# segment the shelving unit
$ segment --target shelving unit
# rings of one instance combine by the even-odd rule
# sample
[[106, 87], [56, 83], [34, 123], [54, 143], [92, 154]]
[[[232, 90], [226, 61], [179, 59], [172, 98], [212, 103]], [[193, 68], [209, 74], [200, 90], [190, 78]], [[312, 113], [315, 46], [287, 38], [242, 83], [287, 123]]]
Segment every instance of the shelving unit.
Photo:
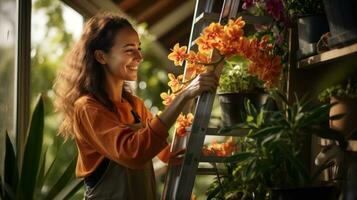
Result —
[[330, 62], [341, 59], [345, 59], [353, 56], [357, 56], [357, 43], [344, 47], [327, 51], [320, 54], [309, 57], [302, 60], [298, 61], [298, 68], [301, 69], [305, 69], [313, 67], [317, 65], [321, 65]]

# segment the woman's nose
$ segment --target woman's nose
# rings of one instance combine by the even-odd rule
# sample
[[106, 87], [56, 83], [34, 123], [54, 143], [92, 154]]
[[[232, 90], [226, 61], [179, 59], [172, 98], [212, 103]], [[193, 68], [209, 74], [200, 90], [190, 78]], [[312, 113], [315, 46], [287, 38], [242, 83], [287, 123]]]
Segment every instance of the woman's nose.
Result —
[[135, 59], [136, 60], [139, 62], [140, 62], [144, 59], [143, 58], [142, 54], [140, 50], [138, 50], [137, 52], [136, 50]]

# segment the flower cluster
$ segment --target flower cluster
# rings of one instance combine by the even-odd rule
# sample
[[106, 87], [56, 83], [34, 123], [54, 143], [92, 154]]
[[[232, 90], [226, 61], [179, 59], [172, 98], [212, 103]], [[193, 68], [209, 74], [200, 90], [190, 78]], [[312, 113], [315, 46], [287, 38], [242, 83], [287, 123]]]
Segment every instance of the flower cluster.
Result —
[[228, 140], [223, 143], [216, 143], [218, 142], [214, 140], [211, 144], [207, 145], [204, 145], [202, 152], [204, 156], [222, 156], [222, 157], [226, 156], [230, 156], [235, 152], [237, 151], [237, 147], [238, 147], [235, 143], [232, 136]]
[[191, 113], [184, 115], [181, 113], [177, 119], [176, 122], [175, 126], [176, 130], [176, 134], [179, 136], [185, 136], [187, 132], [187, 128], [190, 128], [192, 124], [193, 118], [193, 114]]
[[[248, 72], [251, 75], [263, 81], [265, 86], [268, 88], [274, 85], [278, 80], [280, 76], [282, 66], [280, 56], [275, 56], [272, 52], [273, 48], [269, 41], [269, 37], [263, 37], [259, 40], [255, 38], [250, 39], [244, 36], [244, 31], [245, 21], [240, 17], [235, 20], [229, 20], [227, 24], [224, 26], [218, 23], [212, 23], [204, 29], [200, 36], [195, 41], [195, 43], [198, 47], [198, 51], [187, 50], [187, 46], [181, 46], [177, 43], [173, 48], [171, 53], [168, 55], [168, 59], [173, 61], [175, 66], [181, 67], [185, 61], [186, 63], [185, 74], [176, 76], [170, 73], [168, 75], [169, 80], [168, 85], [171, 88], [166, 92], [160, 95], [163, 100], [163, 104], [168, 106], [173, 100], [188, 84], [192, 80], [198, 75], [209, 70], [215, 70], [215, 67], [224, 60], [235, 55], [239, 55], [244, 57], [249, 61]], [[177, 126], [178, 135], [183, 135], [186, 133], [185, 128], [192, 123], [192, 114], [185, 116], [181, 115], [178, 119]], [[217, 53], [219, 57], [215, 60], [211, 59], [214, 49]]]

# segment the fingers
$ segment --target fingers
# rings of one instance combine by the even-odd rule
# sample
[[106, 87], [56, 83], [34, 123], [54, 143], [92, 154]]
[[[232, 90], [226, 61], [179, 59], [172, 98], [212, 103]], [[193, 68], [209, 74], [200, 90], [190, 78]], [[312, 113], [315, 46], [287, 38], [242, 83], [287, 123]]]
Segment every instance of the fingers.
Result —
[[174, 165], [178, 165], [182, 164], [184, 156], [183, 155], [186, 151], [186, 149], [181, 149], [175, 152], [171, 153], [170, 157], [169, 164]]
[[199, 77], [206, 78], [210, 78], [211, 77], [218, 82], [219, 80], [219, 78], [217, 74], [213, 72], [206, 72], [201, 74], [200, 73]]
[[175, 152], [171, 153], [170, 158], [174, 158], [185, 153], [186, 151], [186, 149], [181, 149]]

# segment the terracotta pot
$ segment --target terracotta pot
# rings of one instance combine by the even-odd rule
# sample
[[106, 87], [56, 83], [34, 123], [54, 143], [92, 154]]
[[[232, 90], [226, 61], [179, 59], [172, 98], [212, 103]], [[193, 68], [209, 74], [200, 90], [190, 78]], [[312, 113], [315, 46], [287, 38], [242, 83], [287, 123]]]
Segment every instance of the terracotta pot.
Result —
[[330, 109], [330, 116], [341, 114], [345, 113], [346, 115], [342, 118], [338, 120], [336, 120], [330, 121], [330, 128], [340, 131], [346, 136], [352, 132], [352, 131], [357, 130], [357, 101], [356, 99], [344, 98], [339, 98], [331, 97], [330, 103], [338, 103]]

